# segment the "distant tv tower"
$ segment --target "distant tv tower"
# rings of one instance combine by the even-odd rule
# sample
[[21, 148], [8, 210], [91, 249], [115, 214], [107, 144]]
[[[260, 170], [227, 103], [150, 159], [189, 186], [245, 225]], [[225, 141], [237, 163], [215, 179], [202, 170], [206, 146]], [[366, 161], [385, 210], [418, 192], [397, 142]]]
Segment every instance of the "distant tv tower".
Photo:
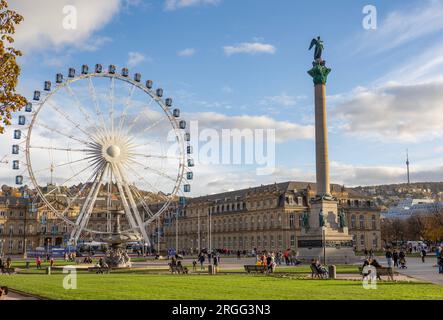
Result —
[[409, 186], [410, 184], [410, 172], [409, 165], [410, 165], [408, 153], [408, 149], [406, 150], [406, 154], [407, 158], [406, 156], [407, 173], [407, 182]]

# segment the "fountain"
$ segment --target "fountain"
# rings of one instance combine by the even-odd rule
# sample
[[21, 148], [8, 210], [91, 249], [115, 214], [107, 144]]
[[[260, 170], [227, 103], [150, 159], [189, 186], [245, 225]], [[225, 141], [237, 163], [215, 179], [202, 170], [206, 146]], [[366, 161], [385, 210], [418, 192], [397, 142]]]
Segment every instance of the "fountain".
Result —
[[130, 257], [127, 253], [125, 244], [129, 242], [140, 241], [141, 237], [133, 233], [122, 233], [120, 223], [120, 218], [125, 212], [121, 210], [112, 210], [109, 212], [116, 217], [116, 221], [114, 225], [113, 232], [106, 238], [102, 239], [102, 241], [108, 243], [110, 248], [106, 254], [105, 261], [110, 268], [129, 268], [132, 266]]

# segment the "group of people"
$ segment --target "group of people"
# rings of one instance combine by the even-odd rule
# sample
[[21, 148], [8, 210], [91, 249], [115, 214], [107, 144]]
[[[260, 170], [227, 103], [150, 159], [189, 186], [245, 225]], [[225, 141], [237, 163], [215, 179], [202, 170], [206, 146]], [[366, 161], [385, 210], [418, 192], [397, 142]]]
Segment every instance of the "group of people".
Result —
[[7, 268], [7, 269], [11, 268], [12, 263], [12, 259], [9, 257], [8, 256], [5, 262], [0, 256], [0, 269]]
[[266, 254], [263, 254], [259, 256], [256, 257], [256, 265], [259, 266], [264, 266], [268, 273], [269, 272], [274, 272], [277, 265], [274, 253], [270, 253]]
[[[50, 267], [52, 268], [54, 266], [55, 262], [53, 257], [49, 255], [46, 256], [46, 261], [49, 262]], [[36, 263], [36, 267], [37, 269], [41, 269], [42, 265], [42, 260], [40, 256], [37, 256], [35, 261]]]
[[65, 252], [64, 255], [64, 261], [67, 262], [75, 262], [76, 260], [76, 252], [72, 252], [72, 253]]
[[392, 252], [390, 248], [389, 247], [386, 251], [385, 256], [387, 260], [387, 263], [389, 268], [396, 267], [401, 269], [405, 269], [407, 268], [406, 263], [406, 255], [404, 251], [400, 249], [399, 253], [395, 248]]
[[209, 262], [212, 262], [213, 265], [217, 270], [219, 266], [221, 259], [220, 254], [217, 252], [205, 254], [204, 252], [200, 252], [196, 260], [193, 261], [193, 271], [196, 271], [197, 265], [198, 262], [200, 265], [200, 269], [201, 271], [205, 270], [204, 264], [206, 260], [206, 255]]

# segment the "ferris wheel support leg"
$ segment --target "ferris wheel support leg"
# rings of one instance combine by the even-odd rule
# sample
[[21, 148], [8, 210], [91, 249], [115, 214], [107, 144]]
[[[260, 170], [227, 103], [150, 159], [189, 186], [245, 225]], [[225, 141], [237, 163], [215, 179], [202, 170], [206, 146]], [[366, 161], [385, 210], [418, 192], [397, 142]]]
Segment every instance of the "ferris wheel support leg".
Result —
[[133, 215], [134, 215], [137, 226], [144, 240], [148, 245], [149, 246], [150, 245], [150, 241], [145, 228], [144, 227], [143, 222], [138, 209], [131, 192], [130, 188], [126, 179], [123, 173], [123, 171], [120, 165], [116, 165], [119, 174], [122, 180], [124, 188], [128, 197], [130, 206], [132, 207]]
[[125, 195], [124, 188], [123, 188], [120, 174], [116, 165], [114, 165], [116, 164], [112, 165], [113, 172], [116, 179], [117, 187], [119, 191], [122, 203], [128, 220], [130, 224], [132, 229], [136, 230], [138, 227], [133, 216], [130, 208]]
[[78, 218], [76, 223], [77, 227], [73, 229], [71, 234], [71, 238], [76, 244], [79, 238], [81, 233], [86, 226], [89, 219], [90, 214], [91, 214], [99, 192], [102, 181], [103, 183], [104, 173], [106, 170], [107, 166], [97, 173], [96, 179], [88, 195], [87, 200], [85, 204], [82, 208], [82, 210]]

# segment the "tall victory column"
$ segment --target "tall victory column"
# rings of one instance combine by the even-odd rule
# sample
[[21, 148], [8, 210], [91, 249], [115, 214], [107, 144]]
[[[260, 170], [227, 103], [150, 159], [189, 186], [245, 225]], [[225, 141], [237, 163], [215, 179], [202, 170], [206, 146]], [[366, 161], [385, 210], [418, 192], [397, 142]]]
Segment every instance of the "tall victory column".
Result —
[[315, 47], [313, 66], [307, 73], [313, 78], [315, 89], [315, 130], [316, 152], [316, 185], [317, 193], [315, 198], [311, 199], [310, 206], [310, 211], [305, 213], [302, 220], [303, 222], [301, 234], [298, 241], [299, 258], [304, 261], [309, 261], [312, 259], [326, 260], [327, 263], [349, 263], [355, 260], [352, 237], [348, 232], [348, 228], [345, 212], [338, 212], [338, 202], [331, 194], [330, 190], [329, 171], [328, 144], [327, 119], [326, 96], [326, 86], [327, 78], [332, 70], [326, 67], [326, 62], [322, 59], [322, 55], [324, 48], [322, 39], [318, 38], [312, 40], [309, 50]]

